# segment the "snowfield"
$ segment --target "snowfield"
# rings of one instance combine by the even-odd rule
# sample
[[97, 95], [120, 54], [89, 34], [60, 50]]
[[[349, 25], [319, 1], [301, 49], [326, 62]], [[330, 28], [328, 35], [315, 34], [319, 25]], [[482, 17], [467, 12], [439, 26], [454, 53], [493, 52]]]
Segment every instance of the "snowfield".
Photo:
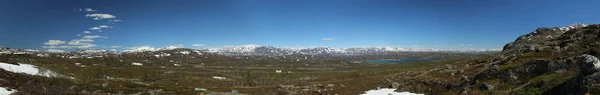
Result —
[[9, 91], [5, 88], [4, 87], [0, 87], [0, 95], [8, 95], [13, 93], [16, 92], [16, 89], [11, 89], [13, 90]]
[[19, 63], [19, 65], [16, 65], [5, 63], [0, 62], [0, 68], [5, 70], [8, 71], [16, 73], [23, 73], [31, 75], [35, 75], [49, 77], [57, 77], [60, 75], [57, 73], [53, 72], [49, 70], [44, 69], [40, 69], [36, 66], [29, 64], [23, 64]]
[[419, 94], [407, 92], [393, 92], [397, 89], [389, 88], [381, 88], [383, 89], [374, 90], [370, 90], [365, 92], [365, 94], [359, 94], [362, 95], [425, 95], [423, 94]]

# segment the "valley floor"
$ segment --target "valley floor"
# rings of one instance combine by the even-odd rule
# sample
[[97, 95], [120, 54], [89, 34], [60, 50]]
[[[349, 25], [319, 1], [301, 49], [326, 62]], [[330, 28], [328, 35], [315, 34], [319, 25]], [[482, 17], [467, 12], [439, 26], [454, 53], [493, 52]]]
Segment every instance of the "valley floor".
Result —
[[[273, 95], [290, 94], [304, 94], [327, 95], [337, 94], [342, 95], [352, 95], [365, 93], [365, 91], [381, 88], [391, 88], [388, 82], [394, 79], [390, 77], [405, 74], [416, 74], [423, 73], [431, 68], [441, 68], [445, 66], [444, 64], [454, 62], [458, 60], [476, 57], [482, 55], [470, 55], [466, 56], [448, 57], [444, 60], [439, 60], [428, 62], [420, 62], [400, 64], [337, 63], [333, 63], [320, 66], [309, 66], [314, 64], [282, 63], [277, 65], [271, 64], [261, 64], [259, 63], [250, 65], [207, 63], [186, 63], [149, 61], [145, 62], [117, 59], [104, 59], [100, 58], [90, 59], [66, 59], [20, 56], [11, 56], [11, 62], [27, 63], [56, 72], [65, 76], [58, 76], [47, 79], [39, 75], [21, 75], [22, 77], [31, 78], [38, 78], [45, 81], [50, 81], [50, 84], [56, 85], [63, 88], [56, 88], [66, 93], [87, 94], [113, 94], [117, 93], [128, 94], [137, 94], [150, 93], [189, 95], [192, 94], [225, 94], [245, 94], [260, 95], [269, 94]], [[11, 82], [16, 82], [6, 86], [20, 91], [27, 82], [22, 83], [11, 80]], [[53, 84], [53, 81], [68, 82], [64, 84]], [[26, 92], [24, 91], [20, 93], [36, 94], [36, 92]], [[28, 88], [31, 89], [40, 89], [38, 88]]]

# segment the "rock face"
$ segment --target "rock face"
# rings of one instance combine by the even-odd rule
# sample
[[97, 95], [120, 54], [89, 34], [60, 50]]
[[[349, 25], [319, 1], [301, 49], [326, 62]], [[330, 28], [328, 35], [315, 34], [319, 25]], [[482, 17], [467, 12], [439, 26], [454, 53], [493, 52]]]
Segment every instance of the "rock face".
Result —
[[585, 54], [576, 58], [578, 62], [577, 62], [580, 68], [580, 72], [584, 74], [590, 74], [599, 70], [600, 70], [600, 62], [598, 58], [591, 55]]

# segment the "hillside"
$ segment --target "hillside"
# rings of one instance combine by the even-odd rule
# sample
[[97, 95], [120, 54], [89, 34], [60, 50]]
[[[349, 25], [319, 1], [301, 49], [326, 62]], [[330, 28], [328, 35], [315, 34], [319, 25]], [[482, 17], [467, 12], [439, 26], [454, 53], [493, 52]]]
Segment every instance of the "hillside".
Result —
[[419, 71], [412, 71], [418, 73], [409, 73], [389, 76], [388, 83], [396, 87], [401, 91], [407, 91], [431, 94], [497, 94], [504, 95], [508, 94], [523, 95], [549, 94], [556, 95], [573, 94], [577, 95], [590, 94], [600, 94], [600, 89], [598, 89], [600, 63], [597, 56], [600, 56], [600, 25], [596, 24], [589, 25], [585, 24], [577, 24], [565, 27], [543, 28], [538, 28], [533, 32], [519, 37], [513, 42], [506, 44], [502, 52], [482, 58], [460, 61], [441, 66], [425, 68]]

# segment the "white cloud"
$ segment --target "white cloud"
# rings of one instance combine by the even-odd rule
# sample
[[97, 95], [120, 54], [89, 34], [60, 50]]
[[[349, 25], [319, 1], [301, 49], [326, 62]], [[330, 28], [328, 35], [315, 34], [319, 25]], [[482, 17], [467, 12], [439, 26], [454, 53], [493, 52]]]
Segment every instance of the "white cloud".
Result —
[[65, 52], [67, 51], [56, 49], [49, 49], [45, 51], [50, 52], [59, 53]]
[[97, 46], [97, 45], [89, 43], [80, 43], [77, 45], [71, 45], [55, 46], [41, 46], [44, 48], [63, 48], [67, 49], [74, 48], [82, 49], [86, 49]]
[[107, 38], [109, 37], [105, 37], [96, 35], [88, 35], [81, 37], [84, 39], [90, 39], [103, 38]]
[[93, 30], [97, 30], [101, 32], [101, 29], [106, 28], [114, 28], [112, 26], [102, 25], [99, 26], [90, 28], [88, 29]]
[[121, 46], [111, 46], [111, 48], [121, 48]]
[[88, 29], [93, 30], [99, 30], [103, 28], [98, 27], [93, 27]]
[[182, 44], [177, 44], [179, 45], [174, 45], [165, 47], [164, 49], [169, 49], [167, 50], [179, 48], [184, 48], [184, 45]]
[[159, 49], [153, 47], [147, 46], [137, 46], [135, 47], [126, 47], [127, 50], [124, 50], [124, 52], [139, 51], [155, 51]]
[[84, 33], [88, 34], [92, 32], [89, 31], [84, 31]]
[[76, 40], [72, 40], [67, 44], [70, 45], [83, 45], [92, 44], [88, 42], [93, 42], [93, 40], [91, 39], [74, 39]]
[[322, 40], [331, 41], [329, 40], [334, 40], [336, 38], [333, 37], [329, 37], [331, 38], [322, 38]]
[[90, 12], [91, 12], [98, 11], [90, 8], [86, 8], [85, 11]]
[[80, 45], [82, 43], [79, 41], [73, 40], [69, 42], [68, 45]]
[[110, 22], [122, 22], [122, 20], [107, 20]]
[[203, 46], [207, 46], [204, 44], [192, 44], [192, 46], [200, 47]]
[[101, 25], [97, 27], [101, 28], [114, 28], [111, 26], [103, 25]]
[[416, 48], [420, 47], [420, 45], [414, 45], [411, 47]]
[[44, 44], [53, 46], [58, 45], [65, 44], [66, 42], [67, 41], [55, 40], [49, 40], [49, 41], [44, 43]]
[[87, 14], [86, 17], [93, 17], [95, 21], [96, 20], [108, 19], [112, 19], [116, 18], [116, 16], [109, 14]]
[[81, 34], [77, 34], [76, 36], [83, 36]]
[[77, 39], [77, 41], [84, 42], [94, 42], [94, 40], [92, 39]]

